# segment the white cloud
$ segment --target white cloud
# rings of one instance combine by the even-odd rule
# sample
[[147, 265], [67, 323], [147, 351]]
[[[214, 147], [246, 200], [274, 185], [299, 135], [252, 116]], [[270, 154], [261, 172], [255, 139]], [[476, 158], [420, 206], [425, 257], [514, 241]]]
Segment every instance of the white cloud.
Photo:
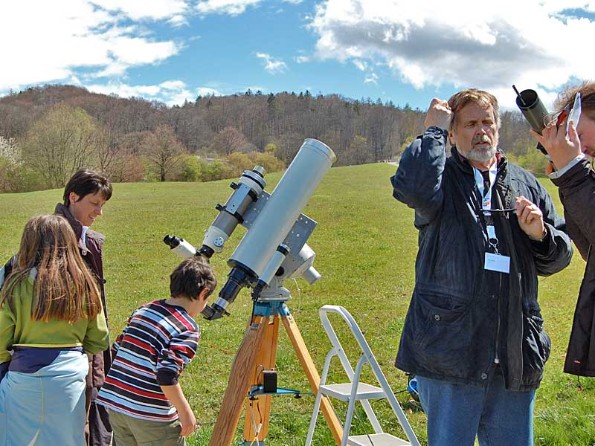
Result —
[[[162, 102], [168, 105], [183, 104], [185, 100], [195, 100], [197, 95], [222, 95], [217, 88], [203, 87], [191, 91], [182, 81], [159, 81], [154, 85], [149, 85], [141, 80], [139, 85], [133, 85], [129, 78], [132, 69], [159, 64], [178, 54], [191, 42], [201, 37], [195, 35], [188, 37], [185, 42], [172, 39], [158, 33], [154, 25], [165, 24], [173, 31], [197, 13], [193, 0], [63, 0], [54, 3], [41, 0], [0, 1], [0, 16], [4, 18], [3, 25], [0, 29], [0, 39], [3, 43], [3, 59], [13, 61], [8, 69], [0, 70], [0, 94], [38, 84], [65, 83], [83, 86], [90, 91], [124, 97], [141, 97]], [[248, 6], [257, 6], [261, 0], [212, 0], [198, 2], [198, 9], [206, 12], [217, 13], [243, 13]], [[281, 66], [271, 61], [271, 69]]]
[[193, 93], [189, 90], [184, 82], [175, 80], [176, 81], [166, 81], [156, 85], [137, 85], [133, 86], [128, 84], [111, 82], [106, 84], [100, 84], [90, 85], [86, 87], [91, 92], [109, 95], [115, 95], [124, 98], [137, 97], [141, 97], [149, 101], [153, 100], [164, 103], [169, 106], [177, 105], [181, 105], [186, 101], [194, 101], [197, 95]]
[[[258, 13], [269, 14], [278, 6], [298, 12], [288, 5], [315, 4], [313, 16], [300, 17], [317, 39], [315, 48], [286, 48], [293, 53], [280, 53], [275, 57], [263, 51], [255, 55], [270, 75], [288, 72], [286, 61], [293, 54], [292, 62], [298, 64], [327, 60], [345, 62], [359, 69], [362, 83], [390, 89], [383, 78], [390, 72], [397, 79], [415, 88], [434, 90], [441, 86], [460, 88], [474, 86], [496, 93], [503, 104], [514, 106], [513, 82], [519, 89], [536, 88], [547, 104], [562, 84], [579, 79], [595, 78], [595, 61], [588, 57], [588, 47], [595, 35], [595, 0], [500, 0], [496, 2], [477, 0], [426, 0], [419, 2], [408, 0], [317, 0], [310, 3], [299, 0], [118, 0], [7, 0], [0, 3], [3, 68], [0, 72], [0, 94], [38, 84], [67, 83], [79, 85], [107, 83], [105, 90], [123, 96], [146, 94], [148, 98], [170, 103], [182, 103], [186, 96], [192, 101], [202, 91], [218, 95], [237, 91], [237, 83], [214, 76], [210, 81], [202, 80], [202, 87], [171, 86], [164, 79], [181, 78], [186, 74], [151, 74], [158, 77], [154, 86], [144, 85], [152, 81], [143, 80], [145, 69], [160, 66], [168, 70], [179, 70], [182, 51], [201, 46], [195, 42], [202, 37], [208, 50], [219, 49], [208, 45], [208, 15], [238, 15], [258, 9]], [[241, 22], [235, 17], [212, 17], [215, 22]], [[567, 14], [581, 9], [590, 13], [575, 17]], [[142, 85], [134, 87], [132, 78]]]
[[352, 61], [358, 70], [362, 71], [366, 71], [368, 67], [368, 65], [366, 62], [366, 61], [359, 59], [355, 59]]
[[304, 63], [308, 63], [311, 59], [309, 56], [303, 55], [299, 55], [294, 58], [294, 59], [296, 63], [300, 64]]
[[256, 53], [256, 57], [264, 61], [265, 70], [271, 74], [275, 74], [284, 72], [287, 68], [286, 63], [279, 59], [274, 59], [271, 55], [261, 52]]
[[93, 3], [99, 7], [113, 13], [120, 13], [128, 17], [133, 20], [143, 20], [147, 19], [154, 20], [164, 20], [175, 23], [185, 22], [184, 17], [189, 8], [185, 0], [180, 0], [94, 0]]
[[595, 62], [585, 51], [585, 46], [591, 43], [595, 34], [595, 20], [566, 15], [575, 8], [595, 12], [595, 1], [575, 0], [556, 1], [550, 0], [494, 1], [461, 0], [454, 2], [439, 0], [412, 2], [408, 0], [327, 0], [318, 4], [315, 15], [311, 18], [310, 27], [317, 35], [316, 56], [324, 60], [351, 61], [359, 67], [379, 65], [388, 66], [399, 79], [417, 88], [447, 85], [459, 88], [474, 87], [504, 91], [513, 101], [514, 93], [510, 87], [515, 82], [521, 89], [540, 87], [549, 90], [555, 90], [572, 78], [591, 79], [595, 70]]
[[[0, 71], [0, 92], [38, 83], [68, 82], [83, 76], [94, 77], [123, 75], [132, 67], [158, 63], [178, 53], [182, 46], [172, 40], [160, 40], [149, 35], [144, 28], [122, 24], [128, 18], [122, 14], [126, 12], [132, 13], [133, 1], [121, 3], [117, 11], [106, 9], [110, 2], [103, 0], [103, 6], [98, 7], [87, 0], [75, 0], [52, 2], [29, 0], [0, 2], [0, 16], [4, 18], [0, 33], [0, 39], [3, 43], [3, 60], [14, 62]], [[153, 7], [147, 6], [144, 18], [166, 17], [165, 12], [160, 13]], [[159, 4], [174, 4], [163, 0]], [[27, 21], [25, 27], [23, 20], [25, 16]]]
[[373, 72], [369, 72], [371, 73], [367, 73], [364, 79], [364, 84], [378, 84], [378, 82], [379, 76]]
[[245, 12], [248, 7], [253, 6], [257, 6], [262, 0], [199, 0], [196, 5], [196, 10], [201, 14], [216, 14], [239, 15]]

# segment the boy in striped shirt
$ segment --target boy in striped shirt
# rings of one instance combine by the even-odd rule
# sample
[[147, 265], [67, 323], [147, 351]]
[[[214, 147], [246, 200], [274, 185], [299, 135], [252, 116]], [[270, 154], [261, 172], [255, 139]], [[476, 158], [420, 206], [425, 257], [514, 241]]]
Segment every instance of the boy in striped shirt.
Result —
[[111, 368], [98, 395], [97, 402], [108, 409], [116, 445], [123, 446], [142, 444], [185, 445], [185, 438], [196, 429], [196, 419], [178, 381], [178, 377], [195, 355], [201, 331], [194, 319], [205, 307], [209, 296], [216, 287], [216, 279], [208, 263], [200, 257], [196, 256], [183, 261], [170, 275], [170, 298], [147, 303], [135, 311], [130, 318], [122, 334], [118, 336], [114, 345], [116, 352]]

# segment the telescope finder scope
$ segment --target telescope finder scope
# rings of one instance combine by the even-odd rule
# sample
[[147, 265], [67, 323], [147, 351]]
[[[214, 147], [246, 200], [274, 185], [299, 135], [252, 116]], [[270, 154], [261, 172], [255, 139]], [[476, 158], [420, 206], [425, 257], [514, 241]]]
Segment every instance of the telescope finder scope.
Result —
[[216, 208], [219, 212], [215, 220], [205, 233], [203, 244], [199, 251], [203, 255], [209, 258], [215, 253], [221, 253], [225, 243], [229, 238], [237, 226], [243, 222], [244, 216], [246, 211], [251, 204], [256, 201], [263, 191], [266, 184], [264, 179], [265, 169], [261, 166], [256, 166], [251, 170], [245, 170], [242, 174], [238, 183], [231, 183], [230, 188], [235, 189], [224, 206], [218, 204]]

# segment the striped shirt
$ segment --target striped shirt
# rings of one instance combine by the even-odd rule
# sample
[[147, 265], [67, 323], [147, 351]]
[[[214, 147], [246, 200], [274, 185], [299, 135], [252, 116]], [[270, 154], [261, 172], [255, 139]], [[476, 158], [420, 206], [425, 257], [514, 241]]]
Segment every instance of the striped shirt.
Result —
[[116, 340], [114, 346], [117, 352], [105, 381], [97, 397], [97, 402], [112, 410], [137, 418], [156, 421], [171, 421], [179, 418], [176, 410], [161, 390], [161, 385], [175, 385], [180, 374], [188, 363], [192, 360], [196, 352], [200, 335], [199, 327], [191, 316], [181, 307], [167, 304], [163, 299], [146, 304], [136, 310], [130, 318], [124, 331]]

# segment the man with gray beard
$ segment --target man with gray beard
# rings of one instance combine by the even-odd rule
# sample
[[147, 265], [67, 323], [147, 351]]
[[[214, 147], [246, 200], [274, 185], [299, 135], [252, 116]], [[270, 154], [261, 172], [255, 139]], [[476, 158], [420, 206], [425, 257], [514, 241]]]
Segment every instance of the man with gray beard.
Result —
[[[499, 113], [497, 99], [488, 92], [471, 89], [457, 93], [448, 100], [432, 99], [425, 121], [426, 131], [405, 150], [396, 173], [391, 179], [394, 197], [415, 210], [415, 225], [419, 232], [419, 248], [416, 263], [416, 283], [404, 326], [396, 361], [397, 367], [415, 376], [422, 406], [428, 418], [427, 429], [429, 446], [473, 446], [477, 436], [480, 445], [533, 446], [533, 403], [552, 346], [545, 331], [537, 298], [538, 275], [546, 276], [558, 272], [570, 263], [572, 250], [563, 219], [555, 212], [551, 197], [532, 174], [508, 162], [498, 147]], [[452, 146], [450, 158], [446, 154], [447, 138]]]

